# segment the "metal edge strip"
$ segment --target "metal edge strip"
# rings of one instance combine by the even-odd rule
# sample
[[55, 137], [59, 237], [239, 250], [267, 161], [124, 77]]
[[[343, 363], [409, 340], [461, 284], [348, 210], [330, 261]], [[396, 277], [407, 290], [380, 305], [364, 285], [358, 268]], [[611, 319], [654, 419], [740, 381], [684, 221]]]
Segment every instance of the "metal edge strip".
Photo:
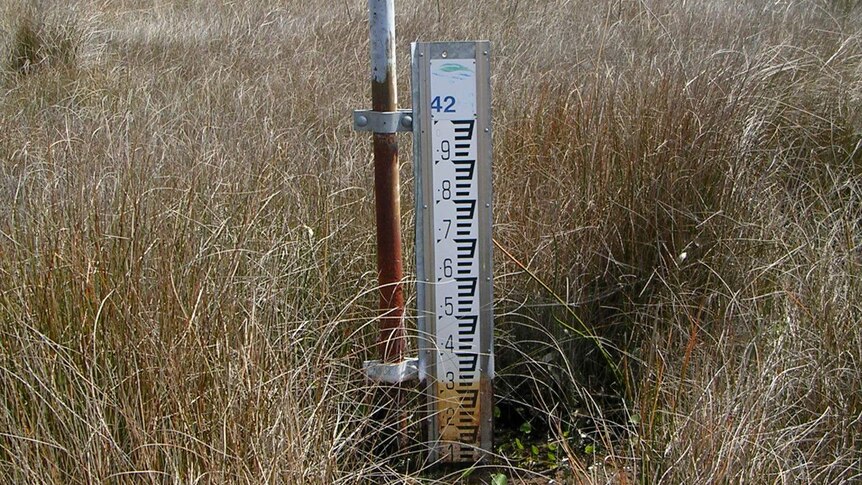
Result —
[[492, 171], [493, 159], [492, 137], [493, 133], [491, 105], [490, 60], [491, 54], [489, 41], [478, 41], [476, 45], [477, 73], [477, 104], [483, 111], [478, 114], [480, 122], [479, 131], [479, 159], [485, 161], [479, 167], [479, 198], [487, 203], [480, 208], [480, 275], [481, 329], [480, 340], [483, 351], [487, 352], [482, 360], [484, 365], [482, 369], [482, 401], [480, 405], [480, 444], [486, 455], [493, 451], [493, 379], [494, 375], [493, 338], [494, 331], [493, 312], [494, 305], [493, 294], [493, 252], [492, 215], [493, 203]]
[[[427, 43], [411, 43], [412, 67], [413, 121], [415, 213], [415, 248], [417, 283], [417, 315], [419, 370], [420, 381], [425, 390], [424, 417], [426, 421], [425, 438], [430, 444], [437, 441], [437, 419], [435, 414], [433, 398], [436, 387], [433, 381], [435, 363], [433, 351], [434, 343], [432, 339], [436, 332], [434, 319], [429, 317], [429, 302], [433, 302], [434, 295], [433, 288], [429, 283], [431, 277], [427, 268], [433, 268], [433, 243], [428, 236], [428, 224], [434, 225], [431, 209], [424, 199], [430, 189], [426, 186], [431, 183], [429, 160], [430, 156], [430, 132], [423, 122], [424, 110], [428, 103], [427, 95], [430, 85], [428, 78], [428, 61], [429, 51]], [[431, 463], [437, 460], [437, 450], [433, 446], [428, 449], [428, 459]]]

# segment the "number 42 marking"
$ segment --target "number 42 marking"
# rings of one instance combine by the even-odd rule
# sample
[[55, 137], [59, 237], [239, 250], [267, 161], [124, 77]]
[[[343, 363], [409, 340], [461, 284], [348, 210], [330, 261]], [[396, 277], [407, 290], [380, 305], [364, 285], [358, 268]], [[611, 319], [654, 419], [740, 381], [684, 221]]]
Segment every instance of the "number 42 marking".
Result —
[[435, 96], [432, 101], [431, 105], [431, 109], [436, 112], [442, 111], [446, 113], [456, 113], [454, 108], [456, 101], [455, 97], [449, 96], [442, 97], [442, 102], [441, 100], [441, 96]]

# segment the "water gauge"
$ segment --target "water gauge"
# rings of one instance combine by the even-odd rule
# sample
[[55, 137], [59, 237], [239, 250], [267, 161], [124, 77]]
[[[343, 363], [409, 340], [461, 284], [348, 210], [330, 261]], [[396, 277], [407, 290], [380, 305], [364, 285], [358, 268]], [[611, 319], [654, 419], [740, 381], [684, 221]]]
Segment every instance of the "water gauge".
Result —
[[491, 450], [493, 409], [492, 381], [494, 374], [493, 340], [491, 132], [490, 85], [490, 44], [486, 41], [413, 43], [413, 125], [417, 191], [416, 204], [416, 231], [419, 331], [419, 373], [426, 386], [427, 434], [431, 459], [446, 462], [466, 462], [480, 460], [485, 452]]

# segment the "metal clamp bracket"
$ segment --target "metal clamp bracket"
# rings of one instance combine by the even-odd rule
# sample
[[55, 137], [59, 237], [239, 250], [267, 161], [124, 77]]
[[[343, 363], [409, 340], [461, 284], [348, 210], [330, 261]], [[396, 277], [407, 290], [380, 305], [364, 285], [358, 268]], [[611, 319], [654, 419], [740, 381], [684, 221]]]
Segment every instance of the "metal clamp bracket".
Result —
[[417, 358], [408, 358], [403, 361], [396, 363], [383, 363], [377, 360], [365, 361], [363, 364], [364, 371], [368, 379], [375, 382], [394, 384], [417, 380], [419, 376]]
[[408, 109], [401, 109], [394, 112], [381, 112], [369, 110], [355, 110], [353, 113], [353, 127], [355, 131], [367, 131], [375, 133], [391, 133], [411, 131], [413, 123], [412, 110]]

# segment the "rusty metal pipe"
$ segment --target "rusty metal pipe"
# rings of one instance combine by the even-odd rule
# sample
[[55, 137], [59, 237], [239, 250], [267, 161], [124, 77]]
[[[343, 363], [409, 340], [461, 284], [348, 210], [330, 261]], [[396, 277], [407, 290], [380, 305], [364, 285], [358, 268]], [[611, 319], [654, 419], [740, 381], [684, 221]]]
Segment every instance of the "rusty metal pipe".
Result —
[[[400, 192], [397, 138], [395, 134], [373, 133], [376, 218], [378, 279], [382, 317], [377, 345], [379, 356], [382, 362], [394, 363], [403, 360], [406, 346], [404, 324], [403, 268], [400, 223]], [[372, 69], [371, 76], [372, 110], [382, 112], [397, 111], [397, 86], [395, 52], [395, 15], [394, 0], [369, 0], [370, 37]]]

